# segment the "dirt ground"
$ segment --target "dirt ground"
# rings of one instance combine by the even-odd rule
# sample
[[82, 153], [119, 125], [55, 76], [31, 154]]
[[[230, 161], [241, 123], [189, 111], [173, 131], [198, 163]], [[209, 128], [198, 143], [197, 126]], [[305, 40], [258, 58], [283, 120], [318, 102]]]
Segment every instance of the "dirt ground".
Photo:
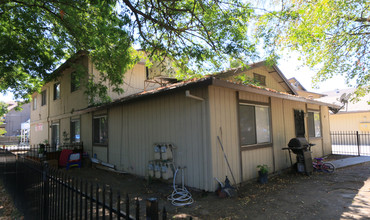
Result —
[[23, 217], [21, 213], [17, 210], [11, 197], [7, 192], [4, 187], [3, 183], [0, 179], [0, 220], [8, 220], [19, 219], [23, 219]]
[[90, 179], [102, 184], [107, 184], [115, 190], [119, 190], [123, 194], [129, 193], [130, 198], [138, 197], [141, 201], [141, 212], [145, 213], [145, 202], [147, 198], [154, 197], [159, 198], [159, 208], [166, 207], [169, 217], [180, 218], [191, 216], [195, 219], [329, 219], [370, 219], [370, 162], [354, 166], [340, 169], [331, 174], [319, 172], [315, 172], [310, 176], [299, 174], [289, 171], [270, 176], [267, 184], [262, 185], [252, 181], [242, 185], [239, 190], [238, 196], [231, 198], [218, 198], [214, 192], [204, 192], [191, 190], [195, 202], [191, 205], [184, 207], [175, 207], [167, 200], [167, 196], [172, 192], [172, 184], [155, 181], [149, 181], [138, 177], [126, 174], [119, 174], [97, 169], [85, 167], [80, 169], [75, 167], [67, 172], [71, 175]]

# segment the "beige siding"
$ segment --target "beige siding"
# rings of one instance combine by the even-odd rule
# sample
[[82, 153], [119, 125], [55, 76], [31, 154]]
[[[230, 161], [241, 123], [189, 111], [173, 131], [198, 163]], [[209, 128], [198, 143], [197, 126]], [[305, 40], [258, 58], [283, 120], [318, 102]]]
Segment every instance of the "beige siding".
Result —
[[280, 170], [289, 166], [290, 166], [290, 162], [289, 153], [287, 150], [282, 150], [282, 148], [286, 148], [289, 140], [286, 139], [286, 122], [287, 118], [284, 113], [284, 100], [277, 98], [271, 98], [271, 111], [272, 135], [273, 147], [275, 159], [274, 171]]
[[370, 111], [366, 112], [350, 113], [351, 112], [345, 113], [331, 114], [330, 117], [330, 127], [331, 131], [370, 131]]
[[240, 100], [244, 100], [258, 102], [265, 103], [269, 103], [269, 97], [267, 96], [265, 96], [257, 94], [244, 92], [240, 92], [239, 94], [239, 98]]
[[81, 128], [81, 140], [83, 143], [84, 151], [86, 151], [91, 157], [92, 155], [92, 114], [90, 113], [85, 114], [81, 115], [81, 120], [80, 124]]
[[[176, 166], [186, 166], [185, 173], [185, 184], [192, 187], [209, 190], [209, 182], [212, 177], [210, 174], [210, 162], [207, 158], [207, 142], [208, 136], [203, 126], [207, 126], [207, 120], [205, 111], [206, 106], [205, 101], [200, 101], [185, 97], [185, 91], [178, 93], [139, 101], [113, 108], [109, 110], [109, 162], [113, 162], [121, 169], [142, 176], [147, 176], [147, 166], [149, 161], [154, 159], [154, 151], [153, 144], [158, 143], [172, 143], [176, 147], [175, 152], [175, 162]], [[190, 90], [191, 94], [199, 96], [207, 99], [207, 93], [205, 89], [194, 90]], [[121, 157], [113, 156], [115, 154]]]
[[[210, 120], [211, 146], [212, 150], [211, 152], [213, 164], [213, 176], [223, 181], [227, 175], [230, 179], [232, 182], [231, 173], [225, 160], [224, 155], [217, 137], [220, 137], [233, 174], [238, 184], [241, 180], [240, 155], [237, 113], [237, 109], [238, 105], [237, 100], [237, 94], [235, 90], [212, 86], [209, 86], [209, 95], [210, 99], [209, 103], [210, 113]], [[217, 182], [213, 181], [213, 187], [217, 187]]]
[[330, 123], [329, 110], [327, 106], [321, 106], [321, 112], [322, 130], [322, 137], [323, 151], [323, 155], [327, 155], [331, 154], [332, 150], [331, 140], [330, 131]]
[[[239, 99], [243, 101], [254, 103], [263, 103], [271, 106], [271, 119], [272, 147], [268, 147], [253, 149], [246, 149], [239, 153], [238, 115], [238, 107], [237, 93], [235, 90], [211, 86], [209, 87], [210, 107], [210, 126], [213, 168], [214, 177], [221, 179], [231, 175], [224, 158], [219, 144], [217, 140], [217, 136], [222, 137], [222, 142], [232, 170], [237, 182], [248, 180], [257, 176], [256, 165], [266, 164], [271, 168], [270, 172], [274, 172], [288, 167], [291, 165], [288, 151], [281, 149], [286, 147], [289, 141], [296, 136], [295, 132], [294, 113], [295, 109], [307, 112], [307, 109], [314, 110], [320, 110], [320, 106], [316, 105], [309, 105], [303, 102], [292, 101], [279, 98], [265, 96], [239, 91]], [[314, 158], [328, 153], [330, 147], [330, 140], [327, 117], [328, 111], [328, 107], [322, 107], [321, 112], [323, 138], [317, 138], [310, 140], [317, 145], [312, 149]], [[293, 164], [296, 160], [294, 154], [292, 155]], [[307, 119], [305, 119], [306, 131], [308, 131], [307, 124]], [[306, 138], [308, 138], [308, 132], [306, 132]]]
[[44, 143], [45, 140], [48, 140], [48, 131], [49, 125], [48, 127], [48, 122], [44, 121], [38, 121], [38, 122], [30, 124], [30, 135], [31, 139], [30, 140], [30, 144], [33, 145], [41, 143]]
[[109, 159], [109, 163], [116, 164], [114, 165], [120, 166], [121, 164], [120, 157], [122, 154], [122, 138], [123, 140], [122, 128], [123, 126], [121, 122], [122, 120], [122, 106], [118, 107], [117, 107], [109, 109], [108, 125], [109, 137], [109, 153], [108, 157]]
[[267, 164], [270, 168], [273, 167], [273, 155], [272, 148], [270, 147], [268, 148], [264, 148], [260, 149], [243, 151], [242, 154], [243, 177], [243, 180], [247, 180], [258, 177], [257, 176], [257, 166], [263, 164]]

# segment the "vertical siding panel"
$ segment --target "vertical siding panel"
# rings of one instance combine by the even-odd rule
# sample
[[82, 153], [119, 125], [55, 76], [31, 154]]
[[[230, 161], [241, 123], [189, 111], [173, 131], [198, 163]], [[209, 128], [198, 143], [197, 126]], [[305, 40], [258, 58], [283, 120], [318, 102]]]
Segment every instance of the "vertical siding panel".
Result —
[[326, 155], [331, 154], [332, 146], [331, 142], [330, 129], [331, 131], [330, 124], [329, 111], [327, 106], [321, 106], [321, 112], [320, 110], [321, 115], [322, 129], [322, 133], [323, 155]]
[[285, 135], [285, 122], [286, 120], [285, 115], [283, 109], [283, 100], [278, 98], [271, 98], [271, 103], [272, 133], [273, 137], [272, 137], [275, 159], [275, 169], [278, 170], [282, 169], [290, 165], [289, 152], [281, 149], [288, 146], [287, 145]]
[[[185, 184], [192, 187], [202, 188], [204, 175], [202, 167], [203, 159], [203, 143], [203, 125], [201, 115], [204, 102], [185, 97], [184, 93], [182, 92], [166, 96], [157, 97], [141, 102], [140, 101], [124, 105], [125, 113], [121, 121], [129, 122], [122, 131], [122, 135], [129, 134], [122, 143], [122, 148], [129, 152], [122, 153], [124, 168], [129, 172], [143, 176], [147, 176], [147, 167], [148, 161], [154, 159], [153, 147], [153, 143], [164, 142], [172, 143], [176, 146], [174, 158], [175, 157], [175, 166], [186, 166], [185, 173]], [[177, 178], [179, 183], [182, 178]]]
[[121, 138], [122, 128], [122, 124], [120, 123], [115, 123], [115, 121], [121, 121], [121, 109], [120, 107], [116, 107], [109, 110], [108, 120], [108, 129], [109, 135], [108, 133], [109, 141], [109, 163], [118, 164], [120, 164], [120, 159], [119, 157], [121, 149], [120, 150], [121, 142]]

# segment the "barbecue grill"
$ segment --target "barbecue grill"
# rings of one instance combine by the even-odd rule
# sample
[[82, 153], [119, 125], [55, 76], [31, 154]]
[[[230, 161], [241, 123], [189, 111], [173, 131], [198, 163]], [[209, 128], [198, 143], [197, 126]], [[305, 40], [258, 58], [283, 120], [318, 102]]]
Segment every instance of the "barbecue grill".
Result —
[[283, 148], [283, 150], [288, 150], [290, 158], [291, 164], [293, 167], [291, 155], [291, 150], [295, 155], [296, 153], [296, 166], [297, 172], [304, 173], [308, 175], [313, 171], [312, 162], [311, 152], [310, 150], [311, 146], [314, 146], [314, 144], [310, 144], [305, 138], [301, 137], [297, 137], [291, 139], [288, 144], [288, 148]]

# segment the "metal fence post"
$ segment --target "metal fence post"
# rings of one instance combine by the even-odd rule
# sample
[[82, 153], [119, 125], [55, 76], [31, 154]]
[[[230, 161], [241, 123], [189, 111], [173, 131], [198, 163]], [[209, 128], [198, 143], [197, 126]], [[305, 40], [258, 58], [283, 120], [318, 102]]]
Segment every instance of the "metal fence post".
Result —
[[48, 175], [49, 167], [47, 162], [44, 162], [43, 167], [43, 207], [42, 205], [43, 210], [43, 214], [42, 218], [43, 220], [47, 220], [48, 218], [48, 213], [49, 209], [48, 205], [49, 195], [49, 186]]
[[358, 152], [358, 156], [361, 156], [360, 149], [360, 140], [359, 133], [360, 132], [356, 131], [357, 142]]
[[158, 210], [158, 202], [157, 198], [148, 198], [146, 202], [146, 219], [149, 220], [157, 220], [159, 219]]

